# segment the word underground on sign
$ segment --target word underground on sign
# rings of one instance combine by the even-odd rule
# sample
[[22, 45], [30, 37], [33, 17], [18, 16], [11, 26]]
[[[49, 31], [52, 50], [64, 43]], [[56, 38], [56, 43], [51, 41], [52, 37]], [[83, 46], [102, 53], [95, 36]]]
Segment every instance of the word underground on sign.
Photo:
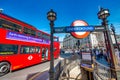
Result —
[[94, 27], [92, 26], [78, 26], [74, 27], [66, 27], [66, 32], [79, 32], [90, 31], [94, 31]]

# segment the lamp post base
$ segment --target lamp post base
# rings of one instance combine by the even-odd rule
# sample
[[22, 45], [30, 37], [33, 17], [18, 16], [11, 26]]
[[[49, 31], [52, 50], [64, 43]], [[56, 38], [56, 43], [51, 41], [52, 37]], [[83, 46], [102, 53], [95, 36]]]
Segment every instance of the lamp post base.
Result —
[[55, 69], [53, 68], [49, 70], [49, 80], [54, 80], [55, 79], [54, 75]]

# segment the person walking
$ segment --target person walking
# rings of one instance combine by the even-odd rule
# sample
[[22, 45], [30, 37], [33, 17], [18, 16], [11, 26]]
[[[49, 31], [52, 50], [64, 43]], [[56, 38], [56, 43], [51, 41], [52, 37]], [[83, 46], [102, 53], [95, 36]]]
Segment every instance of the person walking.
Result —
[[106, 61], [108, 61], [107, 50], [105, 48], [103, 51], [103, 57], [104, 57]]
[[119, 54], [120, 54], [118, 49], [115, 49], [115, 51], [116, 63], [119, 67], [120, 65], [120, 59]]
[[98, 56], [101, 60], [103, 57], [103, 50], [101, 48]]
[[99, 56], [99, 51], [96, 46], [93, 50], [93, 52], [95, 55], [96, 59], [97, 59], [101, 58]]
[[72, 55], [75, 55], [75, 49], [72, 49]]

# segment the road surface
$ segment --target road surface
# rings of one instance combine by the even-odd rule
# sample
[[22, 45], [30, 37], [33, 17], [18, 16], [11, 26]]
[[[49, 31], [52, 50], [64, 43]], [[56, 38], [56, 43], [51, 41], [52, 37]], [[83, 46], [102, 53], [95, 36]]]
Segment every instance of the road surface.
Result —
[[[29, 67], [25, 68], [20, 70], [14, 71], [10, 73], [7, 74], [7, 75], [0, 77], [0, 80], [26, 80], [29, 75], [39, 72], [42, 72], [49, 69], [50, 63], [50, 61], [42, 63]], [[60, 59], [57, 59], [55, 61], [55, 66], [57, 63], [58, 62], [60, 61]]]

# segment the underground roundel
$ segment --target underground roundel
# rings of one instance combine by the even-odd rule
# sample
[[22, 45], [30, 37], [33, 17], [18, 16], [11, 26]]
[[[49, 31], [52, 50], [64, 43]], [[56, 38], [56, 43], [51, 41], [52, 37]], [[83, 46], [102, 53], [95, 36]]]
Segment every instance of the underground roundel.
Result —
[[[71, 35], [76, 38], [83, 38], [87, 37], [90, 33], [91, 32], [71, 32]], [[85, 21], [81, 20], [75, 20], [71, 25], [72, 27], [79, 26], [88, 26], [88, 25]]]

